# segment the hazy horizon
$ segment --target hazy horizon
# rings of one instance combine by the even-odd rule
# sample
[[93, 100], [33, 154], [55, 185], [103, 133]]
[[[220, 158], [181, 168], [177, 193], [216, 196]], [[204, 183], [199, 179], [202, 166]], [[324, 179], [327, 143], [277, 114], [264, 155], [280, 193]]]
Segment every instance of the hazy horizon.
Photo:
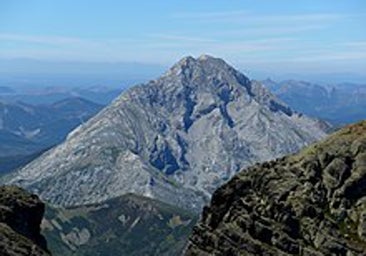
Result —
[[[130, 62], [91, 62], [69, 61], [51, 61], [28, 59], [18, 59], [6, 60], [0, 59], [0, 74], [2, 78], [0, 82], [10, 78], [8, 86], [11, 86], [11, 81], [18, 80], [33, 82], [42, 81], [46, 81], [44, 85], [49, 86], [58, 85], [58, 80], [71, 82], [69, 86], [91, 86], [100, 85], [113, 87], [117, 87], [122, 83], [128, 87], [140, 83], [155, 79], [168, 70], [178, 59], [168, 65], [146, 63]], [[365, 84], [366, 78], [366, 73], [344, 72], [312, 72], [272, 72], [269, 70], [262, 70], [252, 69], [247, 66], [242, 66], [231, 63], [236, 68], [241, 71], [251, 79], [255, 79], [259, 80], [270, 79], [278, 81], [289, 80], [302, 80], [317, 83], [328, 84], [326, 83], [337, 84], [347, 82], [361, 84]], [[225, 59], [225, 61], [231, 62]]]

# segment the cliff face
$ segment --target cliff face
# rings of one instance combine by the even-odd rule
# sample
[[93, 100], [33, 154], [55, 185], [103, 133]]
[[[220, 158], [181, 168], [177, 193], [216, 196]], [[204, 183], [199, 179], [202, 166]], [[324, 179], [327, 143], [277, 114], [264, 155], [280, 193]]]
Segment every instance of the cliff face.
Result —
[[241, 172], [214, 193], [210, 206], [205, 208], [202, 214], [201, 220], [193, 230], [185, 255], [322, 255], [366, 255], [366, 121], [341, 129], [322, 142], [309, 147], [296, 155], [288, 156], [277, 160], [256, 165]]
[[28, 256], [49, 255], [44, 237], [40, 233], [40, 225], [42, 220], [45, 207], [43, 203], [39, 200], [37, 196], [29, 194], [23, 190], [14, 186], [2, 186], [0, 189], [0, 255], [5, 256], [23, 256], [21, 255]]

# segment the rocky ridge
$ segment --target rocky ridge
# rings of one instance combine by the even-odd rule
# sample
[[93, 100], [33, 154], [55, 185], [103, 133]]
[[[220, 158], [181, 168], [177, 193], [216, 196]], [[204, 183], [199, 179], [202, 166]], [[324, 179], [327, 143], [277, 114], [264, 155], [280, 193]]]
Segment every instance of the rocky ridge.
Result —
[[195, 227], [188, 246], [185, 255], [317, 255], [366, 255], [366, 121], [349, 126], [335, 133], [325, 140], [309, 147], [297, 154], [253, 166], [241, 172], [214, 193], [209, 207], [204, 208], [200, 222]]
[[175, 64], [169, 71], [159, 78], [142, 85], [136, 86], [126, 91], [111, 104], [86, 123], [80, 126], [70, 134], [65, 142], [47, 152], [14, 175], [7, 178], [6, 182], [19, 185], [35, 192], [50, 203], [61, 206], [71, 206], [99, 202], [128, 193], [142, 195], [184, 208], [199, 211], [215, 189], [242, 168], [258, 162], [275, 158], [298, 150], [304, 146], [322, 138], [326, 135], [320, 122], [295, 112], [267, 91], [260, 83], [251, 81], [221, 59], [204, 55], [198, 58], [187, 57]]
[[46, 241], [40, 233], [40, 227], [45, 207], [43, 203], [39, 200], [37, 196], [32, 195], [21, 189], [14, 186], [2, 186], [0, 189], [0, 255], [5, 256], [45, 256], [50, 255], [47, 249]]

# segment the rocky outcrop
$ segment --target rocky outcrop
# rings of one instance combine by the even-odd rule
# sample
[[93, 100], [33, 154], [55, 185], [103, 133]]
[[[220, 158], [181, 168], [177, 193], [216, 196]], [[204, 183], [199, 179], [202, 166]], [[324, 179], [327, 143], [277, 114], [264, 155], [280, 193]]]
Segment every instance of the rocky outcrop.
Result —
[[40, 226], [43, 215], [46, 206], [39, 200], [37, 196], [29, 194], [25, 191], [14, 186], [2, 186], [0, 189], [0, 255], [5, 256], [28, 256], [49, 255], [44, 237], [40, 233]]
[[146, 84], [136, 86], [126, 91], [110, 105], [89, 121], [72, 132], [64, 143], [47, 152], [14, 175], [6, 182], [22, 186], [35, 192], [50, 203], [60, 206], [69, 206], [99, 202], [130, 193], [154, 198], [179, 207], [200, 211], [203, 204], [207, 202], [215, 189], [234, 175], [242, 168], [258, 162], [275, 158], [291, 152], [297, 151], [304, 146], [325, 136], [324, 129], [320, 127], [318, 121], [296, 113], [272, 95], [258, 83], [252, 83], [248, 78], [220, 59], [207, 56], [197, 58], [187, 57], [178, 62], [163, 76]]
[[200, 222], [193, 230], [185, 255], [330, 255], [366, 255], [366, 121], [341, 129], [322, 142], [311, 146], [305, 149], [298, 154], [281, 158], [277, 160], [256, 165], [241, 172], [214, 193], [210, 206], [204, 208]]

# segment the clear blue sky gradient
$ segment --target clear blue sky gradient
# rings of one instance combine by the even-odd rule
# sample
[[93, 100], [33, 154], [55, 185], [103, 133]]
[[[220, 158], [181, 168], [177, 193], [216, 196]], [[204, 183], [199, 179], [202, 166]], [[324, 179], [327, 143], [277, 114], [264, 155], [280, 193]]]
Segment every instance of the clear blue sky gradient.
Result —
[[25, 58], [56, 61], [109, 62], [137, 62], [169, 65], [185, 55], [195, 56], [206, 53], [225, 58], [236, 65], [258, 70], [296, 72], [347, 72], [366, 73], [366, 0], [360, 0], [250, 0], [234, 1], [192, 0], [178, 1], [156, 0], [152, 1], [72, 0], [53, 1], [49, 0], [0, 0], [0, 59]]

